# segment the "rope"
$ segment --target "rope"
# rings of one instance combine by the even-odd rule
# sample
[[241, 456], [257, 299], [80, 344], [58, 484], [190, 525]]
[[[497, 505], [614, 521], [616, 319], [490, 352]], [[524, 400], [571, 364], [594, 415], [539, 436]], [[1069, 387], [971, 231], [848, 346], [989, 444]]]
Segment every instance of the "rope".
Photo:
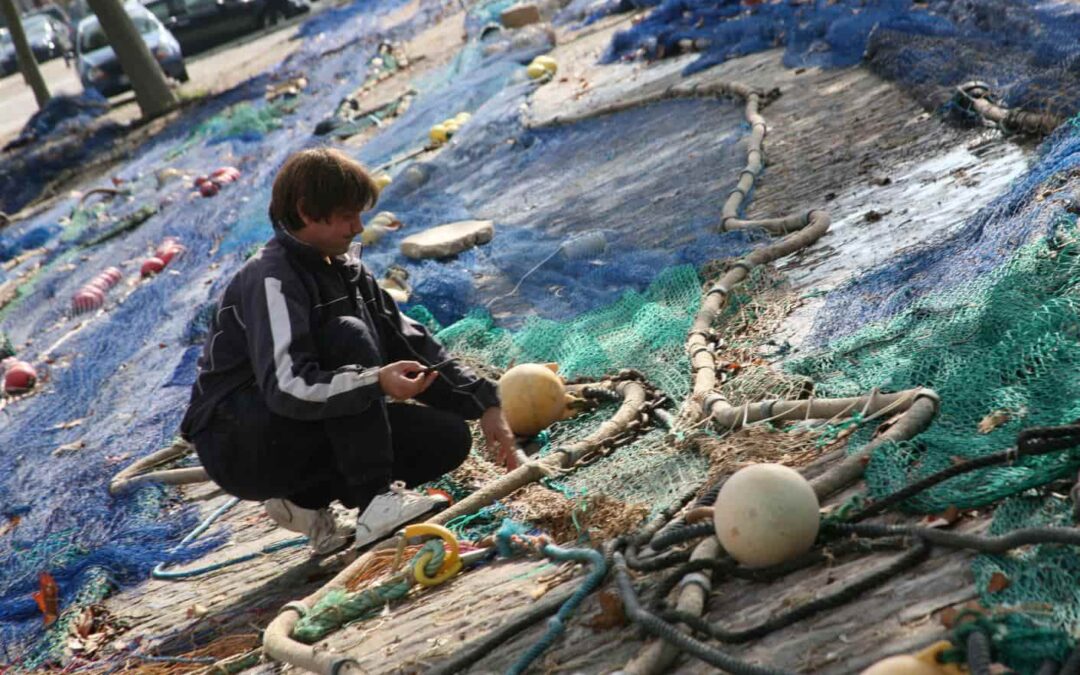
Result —
[[991, 643], [988, 635], [980, 630], [975, 630], [969, 634], [967, 642], [967, 664], [972, 675], [989, 675], [991, 672]]
[[[163, 580], [174, 580], [190, 578], [215, 571], [285, 549], [303, 545], [308, 542], [308, 537], [300, 537], [279, 542], [262, 547], [259, 551], [246, 554], [193, 569], [170, 571], [165, 570], [172, 564], [167, 562], [160, 563], [153, 569], [151, 574], [153, 578]], [[172, 552], [176, 553], [204, 533], [218, 519], [239, 503], [241, 499], [233, 497], [227, 501], [213, 512], [186, 536]]]
[[[687, 527], [683, 519], [679, 518], [667, 524], [655, 535], [650, 543], [650, 547], [656, 551], [661, 551], [679, 542], [678, 537]], [[726, 479], [721, 479], [704, 491], [694, 503], [694, 508], [713, 506]], [[638, 569], [635, 565], [631, 564], [632, 568]]]
[[630, 579], [625, 559], [621, 552], [615, 551], [614, 556], [615, 579], [627, 616], [653, 636], [660, 638], [715, 667], [736, 675], [791, 675], [788, 671], [750, 664], [718, 650], [682, 632], [642, 607]]
[[707, 521], [689, 525], [684, 525], [674, 528], [655, 537], [650, 545], [654, 551], [662, 551], [676, 544], [683, 543], [706, 536], [715, 534], [715, 526], [713, 522]]
[[[739, 579], [761, 583], [770, 582], [811, 566], [827, 562], [838, 556], [856, 552], [892, 551], [906, 548], [905, 539], [899, 538], [870, 540], [854, 538], [840, 541], [828, 551], [812, 551], [787, 562], [772, 567], [756, 569], [739, 566], [732, 558], [694, 560], [683, 564], [657, 585], [654, 594], [654, 605], [659, 610], [664, 610], [664, 600], [671, 591], [681, 583], [683, 577], [691, 573], [708, 570]], [[628, 563], [632, 549], [627, 549], [626, 556]]]
[[356, 592], [339, 590], [331, 591], [297, 621], [292, 633], [296, 640], [309, 644], [314, 643], [349, 622], [370, 618], [382, 610], [384, 606], [407, 596], [415, 580], [412, 576], [416, 565], [422, 561], [424, 573], [429, 577], [437, 576], [446, 558], [445, 545], [441, 539], [431, 539], [425, 543], [406, 566], [405, 571], [396, 574], [381, 584]]
[[841, 606], [855, 599], [865, 592], [881, 585], [893, 577], [921, 563], [929, 556], [930, 548], [922, 539], [916, 539], [911, 549], [883, 567], [867, 574], [853, 582], [845, 584], [837, 591], [805, 603], [785, 613], [773, 617], [756, 626], [740, 630], [729, 630], [708, 622], [693, 614], [671, 610], [665, 611], [660, 616], [673, 623], [684, 623], [699, 632], [726, 643], [738, 644], [757, 639], [825, 610]]
[[851, 513], [844, 509], [836, 514], [838, 520], [855, 522], [880, 513], [893, 506], [901, 503], [915, 495], [956, 476], [986, 467], [1014, 462], [1021, 457], [1045, 455], [1072, 449], [1080, 445], [1080, 425], [1067, 425], [1056, 427], [1033, 427], [1021, 431], [1017, 438], [1017, 447], [959, 463], [924, 478], [864, 507], [859, 511]]
[[566, 621], [586, 597], [594, 591], [602, 582], [607, 573], [607, 565], [602, 555], [597, 551], [585, 548], [567, 549], [551, 544], [545, 544], [542, 548], [543, 554], [557, 562], [573, 561], [591, 564], [592, 569], [577, 589], [559, 608], [555, 616], [549, 619], [547, 631], [513, 664], [507, 672], [512, 675], [518, 675], [526, 670], [530, 664], [552, 645], [565, 630]]
[[503, 625], [480, 638], [468, 644], [445, 661], [428, 671], [428, 675], [446, 675], [463, 671], [488, 654], [494, 649], [510, 641], [513, 637], [527, 629], [543, 618], [556, 612], [577, 591], [566, 589], [554, 591], [533, 605], [524, 609]]
[[866, 524], [834, 523], [823, 523], [823, 530], [832, 530], [840, 534], [853, 534], [866, 537], [901, 536], [917, 536], [932, 544], [958, 549], [966, 549], [988, 554], [999, 554], [1024, 546], [1043, 544], [1062, 544], [1080, 547], [1080, 530], [1068, 528], [1051, 528], [1047, 527], [1019, 529], [1002, 536], [987, 536], [949, 532], [938, 529], [911, 526]]

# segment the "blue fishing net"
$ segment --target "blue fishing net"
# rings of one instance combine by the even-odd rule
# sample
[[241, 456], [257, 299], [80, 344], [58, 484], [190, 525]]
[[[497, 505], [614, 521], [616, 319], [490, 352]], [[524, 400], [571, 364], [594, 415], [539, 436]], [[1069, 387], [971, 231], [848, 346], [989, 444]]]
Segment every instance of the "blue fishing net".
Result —
[[1080, 110], [1080, 48], [1074, 39], [1080, 29], [1080, 10], [1070, 3], [997, 0], [913, 2], [906, 0], [785, 1], [745, 4], [735, 0], [616, 0], [600, 3], [572, 3], [559, 16], [560, 22], [589, 21], [614, 13], [651, 8], [650, 15], [632, 27], [616, 34], [604, 58], [608, 61], [641, 58], [652, 60], [689, 52], [699, 54], [684, 70], [687, 75], [736, 57], [782, 47], [786, 67], [844, 67], [862, 63], [903, 85], [930, 107], [946, 104], [954, 86], [975, 78], [989, 83], [1007, 105], [1050, 111], [1066, 117]]

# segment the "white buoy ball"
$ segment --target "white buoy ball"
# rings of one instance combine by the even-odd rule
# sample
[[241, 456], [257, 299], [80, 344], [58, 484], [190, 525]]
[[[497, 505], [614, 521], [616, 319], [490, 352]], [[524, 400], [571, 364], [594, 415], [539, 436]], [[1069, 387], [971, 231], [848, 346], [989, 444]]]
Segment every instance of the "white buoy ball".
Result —
[[909, 655], [903, 655], [890, 657], [876, 663], [863, 671], [860, 675], [941, 675], [942, 670], [919, 658]]
[[507, 370], [499, 380], [498, 389], [501, 405], [511, 430], [517, 435], [526, 436], [533, 436], [563, 417], [566, 409], [567, 397], [564, 382], [555, 372], [556, 364], [522, 364]]
[[730, 555], [745, 566], [757, 568], [775, 565], [789, 560], [809, 550], [816, 539], [820, 522], [818, 500], [809, 483], [795, 470], [779, 464], [757, 464], [743, 468], [730, 477], [721, 489], [714, 507], [714, 522], [719, 541]]
[[467, 112], [460, 112], [453, 118], [459, 125], [463, 125], [467, 123], [471, 120], [471, 114]]

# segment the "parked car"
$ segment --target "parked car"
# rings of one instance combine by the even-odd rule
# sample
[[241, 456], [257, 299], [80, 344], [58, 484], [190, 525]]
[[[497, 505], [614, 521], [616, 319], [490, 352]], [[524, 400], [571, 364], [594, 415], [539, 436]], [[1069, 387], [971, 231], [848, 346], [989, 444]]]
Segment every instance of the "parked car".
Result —
[[50, 3], [41, 6], [29, 13], [29, 15], [44, 14], [51, 16], [57, 24], [64, 27], [67, 31], [70, 44], [73, 46], [75, 38], [75, 25], [67, 11], [55, 4]]
[[[72, 47], [68, 28], [50, 15], [42, 12], [23, 16], [21, 21], [27, 40], [37, 62], [42, 63], [59, 56], [65, 56], [72, 51]], [[5, 48], [0, 63], [0, 72], [7, 74], [18, 70], [17, 59], [13, 44], [9, 49]], [[6, 38], [10, 41], [10, 35]]]
[[16, 63], [14, 53], [14, 46], [8, 29], [4, 28], [0, 28], [0, 77], [5, 77], [15, 72]]
[[178, 39], [185, 53], [189, 56], [206, 50], [243, 34], [252, 32], [277, 23], [281, 19], [295, 16], [311, 10], [306, 0], [149, 0], [144, 4]]
[[[77, 68], [84, 88], [97, 90], [105, 96], [111, 96], [130, 89], [130, 81], [124, 73], [114, 52], [101, 28], [96, 16], [89, 16], [80, 22], [77, 29], [76, 52]], [[137, 3], [125, 4], [125, 9], [139, 32], [167, 76], [184, 83], [189, 79], [180, 45], [176, 39], [153, 14]]]

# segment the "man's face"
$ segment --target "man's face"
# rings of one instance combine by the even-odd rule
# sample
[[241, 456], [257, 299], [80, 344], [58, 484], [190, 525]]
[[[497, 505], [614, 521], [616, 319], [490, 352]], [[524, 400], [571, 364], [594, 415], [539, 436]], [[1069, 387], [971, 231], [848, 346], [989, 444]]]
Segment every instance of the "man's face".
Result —
[[346, 254], [353, 239], [363, 231], [363, 227], [359, 211], [339, 210], [324, 220], [314, 220], [301, 213], [306, 227], [292, 233], [300, 240], [312, 246], [325, 256], [329, 257]]

